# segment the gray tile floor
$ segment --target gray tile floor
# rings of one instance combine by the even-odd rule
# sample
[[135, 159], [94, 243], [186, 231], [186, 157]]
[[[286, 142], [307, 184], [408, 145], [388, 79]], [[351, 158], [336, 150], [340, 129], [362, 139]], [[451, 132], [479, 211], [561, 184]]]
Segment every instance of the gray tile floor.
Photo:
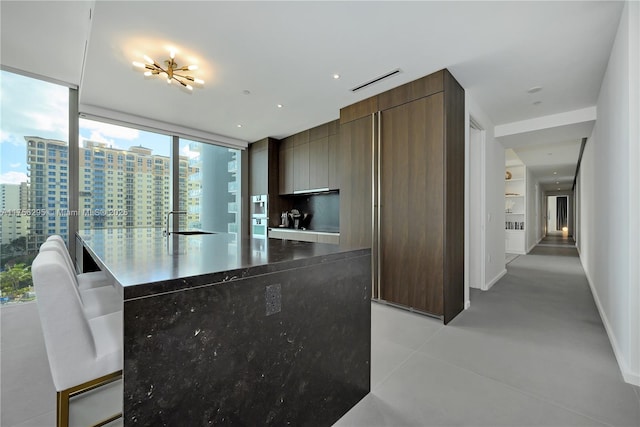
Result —
[[439, 321], [380, 304], [372, 306], [372, 392], [338, 422], [335, 426], [442, 426], [457, 425], [480, 426], [640, 426], [640, 402], [637, 389], [623, 381], [575, 249], [554, 242], [554, 247], [538, 247], [529, 255], [518, 257], [507, 266], [508, 274], [487, 292], [472, 290], [472, 306], [445, 327]]
[[[472, 306], [445, 327], [437, 320], [376, 303], [372, 307], [372, 392], [341, 419], [335, 426], [443, 426], [454, 425], [483, 426], [640, 426], [640, 390], [623, 382], [574, 247], [538, 246], [530, 255], [520, 256], [507, 265], [508, 274], [487, 292], [472, 290]], [[1, 425], [5, 427], [49, 427], [54, 425], [55, 407], [55, 392], [48, 367], [35, 303], [1, 309]]]

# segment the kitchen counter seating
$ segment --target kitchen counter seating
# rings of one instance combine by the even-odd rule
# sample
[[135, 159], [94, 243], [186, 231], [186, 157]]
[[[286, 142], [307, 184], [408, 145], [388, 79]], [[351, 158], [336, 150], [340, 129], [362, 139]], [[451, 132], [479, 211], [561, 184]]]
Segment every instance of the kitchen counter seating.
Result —
[[78, 242], [104, 272], [115, 279], [123, 299], [124, 313], [124, 425], [331, 425], [368, 393], [370, 386], [370, 314], [371, 276], [370, 249], [343, 250], [336, 245], [273, 239], [244, 239], [225, 233], [192, 236], [172, 235], [166, 239], [158, 229], [79, 231]]
[[[57, 393], [57, 409], [56, 426], [67, 427], [69, 423], [69, 400], [73, 396], [107, 384], [120, 378], [122, 371], [122, 311], [117, 311], [103, 315], [87, 316], [79, 291], [74, 280], [74, 272], [70, 271], [64, 258], [55, 250], [43, 250], [37, 255], [32, 264], [32, 275], [49, 364], [53, 380]], [[117, 414], [108, 418], [111, 420], [119, 418], [122, 414]]]
[[59, 240], [52, 236], [42, 244], [39, 250], [40, 253], [51, 251], [58, 255], [57, 259], [63, 264], [69, 273], [70, 280], [74, 286], [78, 289], [78, 294], [86, 317], [90, 319], [96, 317], [101, 316], [122, 310], [122, 300], [119, 296], [114, 286], [114, 281], [101, 272], [97, 272], [76, 274], [73, 263], [63, 240]]
[[[113, 286], [113, 280], [101, 271], [100, 271], [77, 274], [76, 276], [79, 290], [91, 289], [106, 286]], [[70, 269], [75, 272], [74, 266], [64, 239], [59, 235], [52, 235], [48, 237], [46, 242], [40, 247], [40, 251], [45, 250], [57, 250], [65, 259]]]

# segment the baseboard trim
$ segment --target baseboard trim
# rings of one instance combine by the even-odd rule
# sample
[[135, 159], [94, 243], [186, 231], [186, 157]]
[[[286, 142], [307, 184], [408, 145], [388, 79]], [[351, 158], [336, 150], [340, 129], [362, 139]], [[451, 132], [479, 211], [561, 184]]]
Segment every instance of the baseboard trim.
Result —
[[616, 339], [612, 331], [610, 324], [600, 301], [592, 280], [588, 271], [585, 266], [578, 246], [578, 252], [581, 264], [588, 282], [591, 292], [611, 345], [622, 376], [625, 382], [636, 386], [640, 387], [640, 374], [631, 372], [625, 362], [623, 358]]
[[488, 290], [498, 281], [505, 275], [506, 275], [507, 271], [508, 270], [504, 269], [502, 271], [489, 282], [486, 285], [485, 289], [482, 290]]

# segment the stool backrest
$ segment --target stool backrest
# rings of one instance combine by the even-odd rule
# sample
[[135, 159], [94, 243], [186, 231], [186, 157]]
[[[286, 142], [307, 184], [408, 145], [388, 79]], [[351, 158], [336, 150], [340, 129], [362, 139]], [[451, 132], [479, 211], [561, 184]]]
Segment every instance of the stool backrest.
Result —
[[44, 335], [47, 354], [54, 383], [57, 390], [65, 389], [68, 384], [80, 384], [83, 379], [80, 375], [87, 363], [95, 363], [96, 349], [91, 329], [85, 316], [79, 293], [74, 281], [73, 273], [69, 269], [63, 257], [58, 252], [51, 250], [39, 252], [34, 260], [31, 267], [38, 308]]
[[52, 240], [47, 240], [41, 245], [39, 250], [40, 252], [44, 251], [51, 250], [58, 252], [64, 259], [67, 265], [71, 271], [75, 271], [72, 260], [69, 254], [65, 245], [60, 245], [58, 241]]

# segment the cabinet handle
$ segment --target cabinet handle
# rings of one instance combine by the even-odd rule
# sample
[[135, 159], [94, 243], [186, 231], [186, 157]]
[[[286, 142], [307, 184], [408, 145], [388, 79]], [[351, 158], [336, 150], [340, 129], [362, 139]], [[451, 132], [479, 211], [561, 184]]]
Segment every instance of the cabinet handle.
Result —
[[[372, 134], [371, 145], [371, 230], [372, 252], [371, 275], [372, 277], [372, 286], [371, 290], [372, 294], [372, 299], [376, 299], [376, 291], [378, 283], [378, 279], [376, 276], [376, 264], [379, 262], [377, 250], [376, 227], [375, 229], [376, 211], [375, 203], [376, 197], [376, 175], [375, 171], [376, 143], [376, 113], [371, 113], [371, 130]], [[377, 297], [379, 300], [379, 291]]]
[[378, 298], [380, 298], [381, 292], [381, 246], [380, 244], [381, 238], [381, 165], [381, 111], [377, 111], [377, 123], [378, 127], [377, 131], [377, 146], [378, 150], [377, 161], [377, 186], [378, 190], [377, 195], [378, 202], [377, 223], [377, 234], [378, 238], [377, 251], [377, 274]]

